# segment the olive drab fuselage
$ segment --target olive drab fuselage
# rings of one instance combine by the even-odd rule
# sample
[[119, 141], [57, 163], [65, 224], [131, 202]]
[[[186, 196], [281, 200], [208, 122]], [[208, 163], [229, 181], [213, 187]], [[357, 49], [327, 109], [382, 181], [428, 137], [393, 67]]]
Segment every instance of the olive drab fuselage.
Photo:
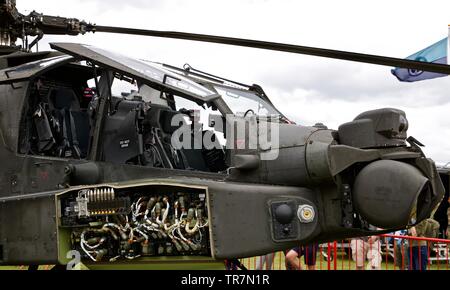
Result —
[[[17, 12], [14, 1], [1, 1], [0, 6], [0, 224], [0, 264], [67, 264], [71, 253], [79, 253], [83, 262], [97, 264], [144, 263], [158, 265], [164, 257], [173, 257], [175, 262], [187, 258], [204, 266], [218, 260], [259, 255], [299, 245], [374, 234], [373, 228], [379, 228], [378, 233], [404, 228], [429, 217], [442, 200], [444, 189], [433, 161], [425, 157], [417, 140], [407, 136], [408, 124], [405, 112], [390, 108], [367, 111], [332, 131], [322, 124], [311, 127], [296, 125], [275, 108], [261, 87], [232, 81], [187, 67], [183, 69], [164, 64], [143, 61], [91, 46], [74, 43], [53, 43], [51, 52], [29, 52], [44, 34], [82, 34], [88, 31], [118, 32], [224, 43], [382, 64], [398, 63], [407, 67], [417, 65], [437, 70], [448, 68], [374, 56], [337, 52], [330, 57], [330, 50], [212, 36], [112, 28], [92, 25], [77, 20], [31, 13], [28, 17]], [[135, 90], [118, 94], [113, 90], [116, 83], [131, 85]], [[16, 39], [35, 35], [37, 40], [20, 47], [15, 45]], [[18, 27], [24, 28], [25, 35], [19, 33]]]

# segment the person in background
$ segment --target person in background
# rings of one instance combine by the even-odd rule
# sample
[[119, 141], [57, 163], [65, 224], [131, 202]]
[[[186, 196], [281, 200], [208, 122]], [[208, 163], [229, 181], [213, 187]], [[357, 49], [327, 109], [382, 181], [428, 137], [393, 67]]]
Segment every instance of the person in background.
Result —
[[267, 255], [257, 257], [256, 268], [256, 270], [264, 270], [264, 264], [266, 265], [265, 269], [267, 270], [271, 270], [272, 268], [275, 255], [275, 253], [268, 253], [270, 254], [265, 254]]
[[376, 270], [381, 269], [381, 260], [382, 262], [381, 249], [380, 238], [377, 236], [370, 236], [366, 237], [361, 237], [352, 239], [351, 242], [352, 258], [356, 263], [356, 270], [364, 270], [364, 266], [366, 258], [368, 259], [367, 269]]
[[285, 260], [286, 270], [302, 270], [300, 259], [301, 256], [304, 256], [304, 261], [307, 266], [308, 270], [316, 270], [316, 257], [318, 249], [318, 245], [317, 243], [304, 246], [296, 247], [286, 252]]
[[[427, 270], [428, 260], [428, 245], [427, 241], [419, 240], [421, 241], [413, 240], [411, 242], [410, 261], [411, 265], [410, 269], [415, 270]], [[415, 226], [410, 228], [410, 232], [411, 236], [416, 237], [437, 238], [439, 233], [439, 228], [440, 226], [438, 222], [431, 218], [429, 218], [422, 221]]]
[[[399, 268], [400, 270], [404, 270], [409, 268], [409, 244], [407, 239], [395, 238], [393, 240], [394, 245], [395, 261], [395, 266]], [[395, 236], [407, 236], [407, 230], [399, 230], [394, 233]]]
[[247, 268], [237, 259], [227, 259], [225, 260], [224, 261], [226, 270], [237, 270], [241, 269], [242, 270], [247, 270]]
[[236, 263], [233, 262], [233, 260], [229, 260], [227, 259], [224, 261], [226, 270], [238, 270], [238, 268], [236, 264]]

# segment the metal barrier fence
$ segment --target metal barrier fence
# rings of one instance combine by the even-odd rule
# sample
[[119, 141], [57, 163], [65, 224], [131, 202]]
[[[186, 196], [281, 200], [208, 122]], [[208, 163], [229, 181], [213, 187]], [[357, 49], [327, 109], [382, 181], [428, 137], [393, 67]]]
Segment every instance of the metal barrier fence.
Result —
[[[329, 270], [367, 270], [371, 269], [390, 270], [450, 270], [450, 240], [445, 239], [429, 238], [406, 236], [399, 236], [388, 234], [378, 236], [369, 242], [368, 240], [358, 239], [345, 240], [322, 244], [319, 244], [316, 251], [311, 254], [306, 247], [298, 260], [298, 266], [302, 269]], [[241, 264], [250, 270], [286, 270], [285, 256], [285, 252], [277, 252], [260, 257], [255, 257], [240, 259]]]

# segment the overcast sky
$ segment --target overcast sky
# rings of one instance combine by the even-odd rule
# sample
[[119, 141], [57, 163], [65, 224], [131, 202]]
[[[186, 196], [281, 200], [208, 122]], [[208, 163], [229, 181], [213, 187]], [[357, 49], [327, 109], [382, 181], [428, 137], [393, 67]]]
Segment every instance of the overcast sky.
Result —
[[[390, 72], [390, 67], [372, 65], [271, 51], [186, 41], [98, 33], [79, 37], [61, 36], [45, 37], [40, 46], [41, 50], [48, 48], [47, 42], [79, 42], [93, 45], [138, 58], [167, 63], [178, 66], [188, 63], [195, 68], [248, 84], [260, 84], [281, 112], [300, 124], [309, 125], [321, 122], [336, 130], [340, 124], [350, 121], [363, 111], [386, 107], [395, 107], [405, 111], [410, 124], [409, 133], [425, 144], [424, 152], [436, 161], [445, 163], [450, 161], [450, 77], [441, 78], [413, 83], [400, 83]], [[77, 18], [101, 25], [119, 26], [160, 30], [170, 30], [248, 38], [398, 57], [405, 57], [447, 36], [450, 22], [450, 0], [407, 1], [379, 0], [375, 1], [345, 0], [335, 1], [316, 0], [312, 1], [250, 0], [192, 0], [188, 1], [174, 0], [99, 0], [95, 1], [79, 0], [60, 1], [44, 0], [17, 0], [18, 9], [27, 15], [32, 9], [46, 14]]]

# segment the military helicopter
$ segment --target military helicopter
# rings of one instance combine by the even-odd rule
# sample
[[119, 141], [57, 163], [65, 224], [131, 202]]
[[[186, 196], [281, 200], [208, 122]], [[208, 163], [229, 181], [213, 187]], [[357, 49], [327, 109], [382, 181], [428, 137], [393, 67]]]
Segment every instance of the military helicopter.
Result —
[[[433, 161], [423, 154], [420, 141], [406, 135], [409, 125], [404, 111], [387, 108], [365, 112], [333, 131], [321, 125], [310, 127], [296, 125], [276, 109], [260, 86], [239, 83], [186, 66], [182, 68], [130, 58], [95, 47], [76, 43], [51, 43], [54, 51], [30, 52], [43, 36], [51, 34], [76, 35], [92, 32], [119, 33], [217, 43], [280, 51], [450, 74], [450, 66], [379, 56], [286, 44], [208, 35], [93, 25], [77, 19], [50, 16], [33, 12], [26, 16], [17, 11], [14, 0], [1, 0], [0, 5], [0, 157], [2, 161], [0, 189], [0, 265], [69, 264], [75, 257], [89, 267], [206, 268], [221, 266], [223, 260], [264, 254], [298, 245], [386, 232], [410, 226], [430, 216], [443, 198], [444, 189]], [[112, 93], [112, 84], [124, 81], [137, 87], [135, 91], [118, 95]], [[174, 140], [189, 146], [176, 146]], [[22, 40], [22, 46], [15, 45], [18, 39]], [[195, 109], [185, 109], [188, 103]]]

